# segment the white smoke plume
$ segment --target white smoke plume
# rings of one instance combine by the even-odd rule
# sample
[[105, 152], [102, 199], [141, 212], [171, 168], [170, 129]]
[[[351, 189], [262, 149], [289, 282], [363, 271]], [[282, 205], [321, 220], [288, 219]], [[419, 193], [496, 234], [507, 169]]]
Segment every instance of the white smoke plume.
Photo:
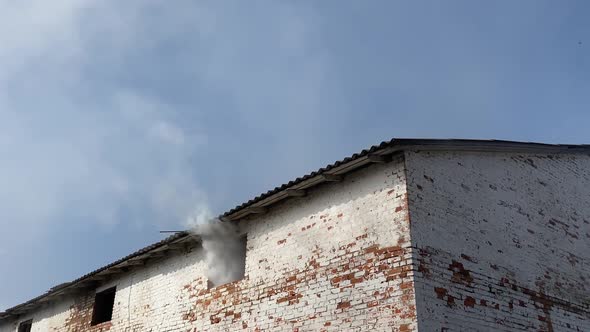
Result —
[[214, 287], [238, 280], [243, 278], [245, 270], [246, 240], [235, 223], [227, 222], [222, 222], [215, 218], [211, 218], [208, 209], [201, 209], [189, 221], [191, 232], [201, 237], [203, 249], [205, 250], [206, 260], [208, 269], [207, 274], [209, 287]]

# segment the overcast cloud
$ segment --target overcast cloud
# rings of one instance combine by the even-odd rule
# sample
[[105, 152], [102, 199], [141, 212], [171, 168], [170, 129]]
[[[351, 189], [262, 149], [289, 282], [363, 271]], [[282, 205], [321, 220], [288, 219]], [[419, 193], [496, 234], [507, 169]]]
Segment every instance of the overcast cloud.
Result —
[[562, 3], [535, 1], [474, 3], [467, 1], [409, 4], [400, 2], [313, 1], [93, 1], [55, 0], [51, 1], [0, 1], [0, 286], [0, 310], [15, 305], [161, 238], [159, 229], [183, 229], [189, 217], [221, 212], [274, 186], [390, 137], [440, 137], [493, 138], [588, 144], [590, 88], [590, 26], [586, 17], [590, 9], [584, 1]]

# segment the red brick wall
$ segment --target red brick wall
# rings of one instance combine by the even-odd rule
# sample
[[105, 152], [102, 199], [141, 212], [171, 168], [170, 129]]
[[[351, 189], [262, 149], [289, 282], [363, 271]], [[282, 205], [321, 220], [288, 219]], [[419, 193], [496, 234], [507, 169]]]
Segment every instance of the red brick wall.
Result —
[[185, 317], [192, 328], [223, 330], [335, 330], [363, 331], [371, 328], [381, 330], [408, 331], [415, 329], [415, 311], [407, 203], [405, 191], [405, 172], [402, 160], [388, 164], [375, 166], [350, 175], [341, 183], [327, 185], [311, 192], [307, 197], [295, 199], [275, 207], [268, 214], [243, 221], [240, 226], [248, 233], [247, 279], [207, 291], [205, 278], [197, 278], [186, 287], [191, 306]]

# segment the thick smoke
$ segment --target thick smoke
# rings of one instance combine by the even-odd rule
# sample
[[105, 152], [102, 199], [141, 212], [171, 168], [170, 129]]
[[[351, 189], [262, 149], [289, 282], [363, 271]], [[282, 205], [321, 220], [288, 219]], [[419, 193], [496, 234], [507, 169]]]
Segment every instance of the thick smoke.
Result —
[[245, 243], [246, 239], [240, 232], [238, 227], [234, 224], [229, 222], [222, 222], [216, 219], [208, 219], [205, 221], [201, 213], [201, 218], [196, 218], [191, 229], [191, 231], [202, 238], [202, 243], [206, 256], [206, 261], [208, 268], [207, 275], [209, 282], [209, 286], [216, 286], [238, 280], [244, 276], [246, 247]]

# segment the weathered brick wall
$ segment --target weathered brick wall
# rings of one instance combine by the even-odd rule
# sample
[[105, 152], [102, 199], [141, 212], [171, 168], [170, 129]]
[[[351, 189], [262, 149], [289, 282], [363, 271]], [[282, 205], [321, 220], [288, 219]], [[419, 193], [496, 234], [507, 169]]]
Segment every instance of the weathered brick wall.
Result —
[[267, 214], [241, 221], [240, 226], [248, 235], [245, 279], [208, 290], [202, 249], [167, 258], [126, 274], [100, 287], [98, 291], [117, 285], [112, 322], [89, 327], [94, 294], [81, 295], [33, 312], [28, 317], [34, 318], [33, 331], [108, 331], [297, 330], [381, 330], [410, 331], [415, 329], [415, 308], [405, 176], [403, 159], [389, 163], [372, 166], [346, 176], [342, 182], [324, 185], [310, 191], [306, 197], [291, 199], [273, 207]]
[[[68, 319], [70, 315], [70, 308], [75, 306], [74, 302], [75, 298], [71, 296], [60, 298], [60, 301], [49, 304], [41, 308], [20, 317], [16, 320], [12, 322], [8, 322], [4, 325], [0, 324], [0, 332], [13, 332], [17, 330], [18, 324], [19, 322], [26, 321], [33, 318], [33, 324], [32, 331], [53, 331], [58, 327], [63, 325]], [[78, 302], [83, 301], [88, 297], [84, 295], [78, 299]]]
[[224, 330], [288, 330], [315, 331], [321, 330], [348, 331], [373, 329], [382, 330], [409, 331], [415, 328], [415, 311], [411, 265], [411, 254], [403, 162], [399, 160], [385, 165], [377, 165], [349, 175], [340, 183], [326, 185], [311, 191], [307, 197], [292, 199], [274, 208], [267, 214], [241, 222], [241, 226], [248, 233], [247, 279], [206, 292], [198, 280], [191, 292], [194, 305], [188, 317], [197, 330], [207, 329]]
[[[139, 269], [120, 278], [104, 285], [97, 290], [99, 291], [113, 286], [117, 287], [112, 321], [104, 324], [105, 330], [109, 329], [113, 331], [138, 331], [171, 331], [180, 330], [185, 324], [182, 314], [187, 310], [189, 303], [183, 299], [186, 292], [186, 285], [194, 280], [205, 275], [206, 266], [202, 249], [197, 247], [189, 252], [171, 257], [165, 257], [143, 269]], [[98, 325], [88, 331], [100, 330], [103, 326]], [[77, 331], [87, 331], [82, 328]], [[62, 331], [71, 331], [71, 329], [65, 329]], [[86, 322], [83, 326], [89, 326]]]
[[590, 157], [582, 155], [537, 155], [455, 152], [408, 152], [406, 160], [408, 171], [408, 191], [410, 206], [412, 244], [415, 248], [416, 270], [415, 281], [419, 331], [525, 330], [538, 331], [590, 331], [590, 286]]
[[[43, 332], [48, 331], [80, 331], [155, 331], [180, 330], [185, 324], [182, 313], [187, 310], [190, 303], [181, 300], [186, 292], [185, 285], [193, 281], [196, 276], [203, 276], [206, 268], [201, 248], [153, 261], [144, 268], [139, 268], [110, 281], [99, 287], [97, 291], [109, 288], [113, 286], [117, 287], [113, 311], [112, 320], [95, 326], [90, 326], [94, 301], [94, 292], [68, 296], [50, 304], [41, 309], [19, 318], [19, 322], [33, 318], [33, 331]], [[5, 331], [16, 332], [16, 325], [12, 324]]]

